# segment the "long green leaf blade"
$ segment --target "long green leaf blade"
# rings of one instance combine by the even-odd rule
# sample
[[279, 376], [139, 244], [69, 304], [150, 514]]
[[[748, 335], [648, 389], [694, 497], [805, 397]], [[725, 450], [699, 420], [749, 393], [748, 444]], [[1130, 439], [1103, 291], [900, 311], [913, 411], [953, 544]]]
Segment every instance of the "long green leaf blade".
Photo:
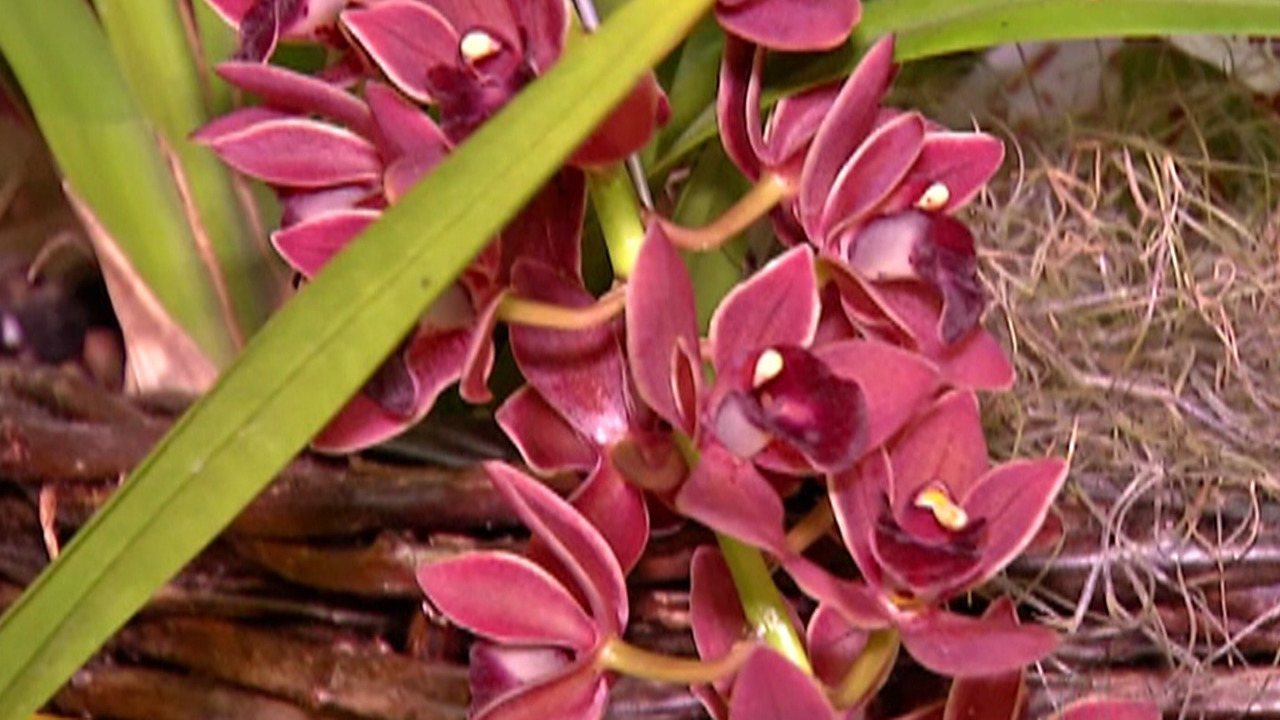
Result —
[[41, 129], [65, 177], [117, 241], [166, 308], [216, 362], [226, 362], [233, 352], [219, 312], [213, 286], [200, 260], [173, 179], [146, 120], [134, 102], [92, 10], [83, 2], [72, 0], [8, 0], [0, 27], [0, 51], [10, 63], [33, 109]]
[[201, 228], [207, 237], [211, 275], [225, 293], [227, 319], [245, 333], [256, 329], [265, 319], [269, 309], [267, 299], [275, 294], [268, 283], [265, 246], [253, 237], [231, 183], [231, 173], [209, 149], [189, 141], [189, 135], [207, 122], [213, 86], [222, 84], [216, 76], [202, 78], [180, 16], [179, 5], [172, 0], [96, 0], [97, 10], [116, 58], [134, 97], [176, 156], [189, 187]]
[[645, 71], [676, 44], [713, 0], [632, 0], [592, 38], [571, 49], [547, 75], [533, 84], [342, 253], [259, 333], [210, 394], [186, 414], [106, 505], [0, 621], [0, 720], [24, 720], [170, 577], [221, 530], [354, 392], [424, 310], [587, 135]]

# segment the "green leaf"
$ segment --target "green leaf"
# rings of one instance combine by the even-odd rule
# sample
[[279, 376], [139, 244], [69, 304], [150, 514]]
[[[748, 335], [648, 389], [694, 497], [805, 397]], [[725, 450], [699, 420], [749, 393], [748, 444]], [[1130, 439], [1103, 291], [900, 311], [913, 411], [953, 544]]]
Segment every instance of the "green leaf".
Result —
[[[779, 57], [768, 74], [763, 101], [770, 106], [780, 97], [806, 87], [845, 76], [851, 72], [862, 49], [879, 36], [896, 33], [896, 59], [901, 62], [1013, 42], [1111, 37], [1141, 37], [1180, 34], [1229, 34], [1280, 36], [1280, 8], [1274, 0], [867, 0], [860, 23], [849, 43], [832, 53]], [[713, 106], [709, 106], [674, 140], [648, 169], [651, 176], [659, 176], [717, 134]]]
[[[196, 404], [0, 621], [0, 720], [24, 720], [160, 587], [221, 530], [353, 394], [435, 298], [660, 57], [669, 51], [711, 5], [713, 0], [631, 0], [595, 36], [573, 47], [545, 77], [538, 79], [342, 253], [262, 329], [209, 395]], [[74, 0], [51, 5], [79, 5]]]
[[231, 183], [231, 173], [209, 149], [190, 142], [189, 135], [208, 121], [215, 79], [221, 85], [217, 76], [202, 77], [187, 37], [177, 3], [170, 0], [97, 0], [96, 6], [117, 61], [134, 97], [175, 155], [191, 193], [200, 227], [197, 237], [207, 238], [210, 254], [208, 271], [220, 293], [228, 323], [235, 323], [238, 336], [256, 329], [265, 319], [269, 310], [268, 298], [275, 295], [268, 273], [266, 245], [255, 238]]
[[215, 362], [226, 363], [233, 352], [222, 320], [211, 280], [199, 258], [173, 178], [153, 136], [151, 127], [133, 100], [92, 10], [83, 1], [11, 0], [5, 4], [0, 30], [0, 50], [12, 67], [65, 178], [92, 209], [172, 315]]

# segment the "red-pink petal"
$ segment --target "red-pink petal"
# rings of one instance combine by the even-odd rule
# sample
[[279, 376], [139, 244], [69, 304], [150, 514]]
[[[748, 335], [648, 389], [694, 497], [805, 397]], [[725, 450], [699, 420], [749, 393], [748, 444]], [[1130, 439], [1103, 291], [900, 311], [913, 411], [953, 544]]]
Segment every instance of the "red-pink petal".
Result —
[[266, 106], [296, 113], [309, 114], [314, 113], [345, 126], [363, 136], [370, 136], [373, 127], [370, 109], [356, 97], [336, 86], [313, 77], [277, 66], [255, 62], [231, 61], [216, 66], [217, 74], [230, 83], [261, 98]]
[[467, 330], [428, 330], [418, 330], [402, 353], [407, 370], [414, 378], [416, 395], [411, 411], [403, 413], [390, 412], [363, 393], [356, 395], [313, 441], [313, 447], [322, 452], [345, 453], [361, 449], [394, 437], [424, 417], [444, 388], [458, 380], [466, 354], [469, 337]]
[[516, 35], [524, 37], [526, 58], [536, 73], [541, 74], [551, 67], [563, 51], [570, 25], [567, 4], [561, 0], [512, 0], [507, 3], [512, 13], [512, 27], [519, 29]]
[[891, 35], [880, 40], [868, 50], [853, 73], [846, 81], [829, 114], [816, 134], [803, 166], [798, 201], [801, 224], [812, 240], [820, 237], [820, 221], [825, 202], [840, 170], [863, 142], [873, 127], [881, 99], [887, 90], [895, 69], [893, 62], [894, 41]]
[[[571, 168], [565, 168], [554, 176], [511, 222], [504, 229], [500, 237], [500, 281], [506, 281], [518, 261], [536, 261], [581, 284], [581, 236], [586, 207], [586, 189], [585, 172]], [[530, 297], [544, 297], [540, 292]]]
[[805, 594], [822, 604], [828, 605], [835, 611], [852, 627], [864, 630], [875, 630], [890, 626], [890, 619], [880, 594], [861, 581], [845, 580], [834, 576], [824, 568], [800, 555], [791, 554], [783, 558], [783, 568]]
[[638, 81], [631, 93], [609, 114], [591, 136], [580, 145], [570, 158], [570, 164], [584, 168], [599, 167], [623, 161], [630, 155], [643, 149], [659, 126], [665, 124], [670, 114], [670, 106], [662, 89], [653, 74], [649, 73]]
[[627, 355], [637, 391], [646, 404], [672, 425], [692, 436], [697, 418], [697, 399], [701, 394], [702, 373], [698, 356], [698, 331], [693, 287], [683, 260], [662, 232], [658, 223], [651, 223], [627, 287], [626, 310]]
[[321, 187], [371, 181], [379, 178], [382, 168], [378, 153], [370, 142], [347, 130], [321, 122], [300, 118], [266, 118], [237, 130], [222, 132], [224, 126], [210, 125], [195, 135], [194, 139], [207, 145], [224, 161], [236, 169], [271, 184], [295, 187]]
[[763, 348], [787, 345], [805, 347], [809, 345], [816, 331], [820, 310], [812, 250], [806, 246], [798, 246], [774, 259], [753, 276], [737, 285], [721, 302], [711, 320], [709, 333], [713, 363], [719, 373], [732, 372]]
[[782, 169], [788, 177], [798, 177], [805, 153], [832, 106], [840, 90], [840, 83], [831, 83], [786, 97], [779, 101], [765, 126], [762, 140], [761, 159], [766, 165], [775, 170]]
[[629, 612], [625, 583], [619, 564], [609, 545], [597, 530], [576, 509], [545, 486], [515, 469], [499, 462], [486, 462], [485, 468], [491, 479], [521, 520], [563, 565], [587, 599], [594, 619], [604, 636], [618, 634], [625, 628]]
[[820, 346], [815, 353], [836, 375], [857, 382], [862, 389], [867, 415], [868, 435], [865, 446], [866, 451], [878, 447], [901, 428], [934, 393], [939, 385], [938, 368], [919, 355], [889, 344], [873, 340], [846, 340]]
[[894, 211], [914, 206], [932, 185], [939, 183], [947, 188], [947, 200], [943, 205], [931, 209], [936, 212], [950, 213], [971, 201], [996, 172], [1004, 158], [1004, 144], [998, 139], [985, 133], [969, 132], [931, 132], [926, 135], [917, 161], [887, 204], [887, 210]]
[[[690, 619], [694, 640], [699, 656], [705, 659], [715, 659], [725, 656], [733, 645], [745, 637], [747, 624], [729, 568], [720, 552], [711, 546], [700, 546], [693, 554], [690, 569]], [[727, 683], [717, 683], [718, 688], [727, 689]]]
[[589, 444], [531, 387], [526, 385], [511, 395], [496, 412], [496, 419], [509, 439], [514, 443], [529, 466], [538, 473], [546, 475], [569, 471], [588, 471], [598, 463], [598, 451]]
[[571, 497], [572, 504], [595, 526], [612, 550], [623, 573], [627, 574], [633, 569], [643, 553], [649, 538], [649, 516], [644, 493], [638, 488], [626, 482], [606, 458], [602, 458], [595, 470]]
[[[1022, 668], [995, 675], [960, 678], [953, 681], [947, 698], [943, 720], [1019, 720], [1024, 709], [1025, 689]], [[1016, 608], [1007, 597], [1001, 596], [989, 606], [983, 617], [992, 621], [1003, 621], [1010, 627], [1017, 627]]]
[[554, 677], [537, 684], [500, 697], [471, 715], [472, 720], [549, 720], [563, 718], [567, 720], [599, 720], [603, 715], [608, 697], [608, 680], [594, 668], [593, 658], [588, 657]]
[[715, 443], [702, 449], [700, 461], [676, 496], [675, 505], [679, 512], [716, 530], [733, 536], [742, 541], [778, 554], [785, 552], [784, 511], [782, 502], [775, 490], [750, 462], [738, 459]]
[[364, 87], [364, 96], [376, 127], [379, 144], [390, 157], [395, 158], [407, 155], [418, 156], [444, 156], [452, 146], [431, 116], [407, 100], [390, 86], [370, 80]]
[[806, 644], [815, 675], [823, 682], [832, 687], [837, 686], [866, 647], [870, 635], [867, 631], [853, 626], [831, 605], [821, 604], [811, 617], [806, 630]]
[[969, 585], [976, 585], [992, 577], [1023, 552], [1041, 526], [1066, 478], [1068, 466], [1064, 460], [1050, 459], [1012, 461], [999, 466], [978, 481], [960, 502], [969, 517], [987, 519], [985, 540], [982, 549], [980, 573], [965, 582]]
[[[525, 558], [504, 552], [471, 553], [421, 566], [417, 572], [417, 579], [430, 602], [453, 622], [491, 640], [504, 644], [561, 646], [583, 651], [593, 646], [597, 639], [596, 627], [572, 595], [547, 571]], [[529, 608], [538, 608], [535, 614]]]
[[497, 321], [497, 312], [501, 303], [508, 293], [504, 290], [493, 297], [477, 315], [472, 325], [469, 345], [459, 386], [460, 396], [469, 403], [480, 404], [489, 402], [492, 398], [488, 383], [495, 359], [494, 343], [492, 338]]
[[[570, 331], [522, 326], [510, 327], [513, 354], [527, 381], [579, 432], [593, 444], [605, 446], [625, 436], [629, 429], [626, 371], [618, 323], [611, 321], [591, 328]], [[572, 280], [541, 263], [523, 261], [516, 265], [513, 275], [513, 286], [522, 296], [569, 307], [581, 307], [593, 303], [593, 298]]]
[[987, 676], [1014, 671], [1044, 658], [1058, 646], [1058, 635], [1048, 628], [1036, 625], [1011, 625], [1002, 620], [973, 618], [939, 610], [926, 610], [899, 624], [903, 644], [911, 655], [925, 668], [942, 675], [953, 677]]
[[730, 701], [730, 717], [734, 720], [794, 720], [801, 717], [807, 720], [834, 720], [835, 714], [824, 694], [812, 677], [771, 648], [762, 646], [750, 656], [739, 672]]
[[933, 484], [940, 485], [950, 494], [953, 501], [960, 502], [990, 466], [976, 397], [970, 392], [955, 391], [942, 397], [894, 443], [890, 451], [893, 469], [893, 492], [891, 499], [895, 511], [912, 506], [921, 490]]
[[436, 10], [427, 4], [410, 0], [385, 0], [367, 9], [351, 9], [342, 13], [341, 21], [351, 35], [396, 87], [419, 102], [430, 103], [432, 99], [427, 80], [428, 71], [435, 66], [453, 66], [457, 61], [460, 38], [457, 30]]
[[906, 175], [920, 153], [925, 136], [924, 119], [918, 113], [905, 113], [873, 130], [835, 177], [821, 213], [819, 224], [822, 229], [822, 237], [815, 240], [828, 238], [845, 226], [860, 222], [872, 209], [890, 195]]
[[380, 216], [380, 212], [369, 210], [343, 210], [313, 217], [273, 233], [271, 239], [273, 246], [290, 266], [308, 278], [312, 277], [349, 242]]
[[828, 479], [829, 498], [844, 544], [868, 583], [876, 587], [883, 587], [885, 583], [882, 569], [873, 549], [876, 526], [882, 506], [882, 499], [892, 488], [892, 470], [886, 449], [875, 451], [852, 471], [836, 474]]
[[722, 0], [716, 7], [716, 19], [729, 32], [757, 44], [778, 50], [795, 51], [811, 51], [832, 49], [845, 41], [861, 16], [861, 5], [859, 0], [755, 0], [728, 2]]
[[754, 46], [731, 35], [725, 38], [725, 46], [719, 76], [716, 111], [721, 140], [727, 155], [748, 178], [754, 180], [759, 177], [761, 161], [751, 140], [752, 132], [759, 132], [760, 113], [758, 105], [753, 108], [748, 104], [749, 93], [748, 89], [756, 64]]

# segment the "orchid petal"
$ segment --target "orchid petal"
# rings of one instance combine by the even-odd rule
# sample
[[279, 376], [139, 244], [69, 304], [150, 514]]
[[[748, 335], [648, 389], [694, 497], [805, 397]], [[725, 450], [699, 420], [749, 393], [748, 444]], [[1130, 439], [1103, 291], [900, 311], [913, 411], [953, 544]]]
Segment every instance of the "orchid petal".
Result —
[[978, 575], [966, 581], [966, 585], [976, 585], [992, 577], [1020, 554], [1030, 543], [1043, 523], [1067, 476], [1068, 464], [1059, 459], [1013, 461], [997, 467], [975, 484], [967, 497], [961, 499], [961, 504], [970, 518], [987, 518], [987, 528]]
[[526, 687], [498, 698], [472, 715], [472, 720], [549, 720], [553, 719], [598, 720], [603, 716], [608, 694], [608, 680], [596, 671], [589, 658], [567, 669], [560, 675], [535, 685]]
[[999, 391], [1007, 390], [1013, 386], [1016, 378], [1016, 372], [1006, 353], [991, 333], [978, 326], [967, 336], [941, 352], [936, 358], [945, 381], [958, 388]]
[[506, 3], [511, 8], [513, 25], [524, 36], [526, 44], [525, 51], [526, 58], [538, 74], [544, 73], [562, 54], [570, 26], [570, 20], [565, 2], [561, 0], [510, 0]]
[[[504, 552], [467, 553], [467, 554], [423, 565], [417, 569], [417, 580], [430, 602], [454, 623], [489, 639], [503, 644], [563, 646], [580, 651], [588, 650], [597, 640], [596, 627], [572, 595], [544, 569], [525, 558]], [[537, 613], [529, 613], [530, 607], [537, 608]]]
[[574, 166], [585, 168], [604, 166], [623, 161], [630, 155], [643, 149], [658, 127], [666, 123], [670, 115], [670, 106], [665, 94], [651, 71], [639, 80], [631, 92], [615, 107], [594, 132], [574, 152], [569, 161]]
[[697, 418], [697, 399], [701, 394], [702, 372], [697, 357], [698, 333], [693, 286], [681, 257], [662, 232], [659, 223], [651, 223], [627, 287], [626, 314], [627, 355], [637, 391], [647, 405], [674, 427], [692, 436]]
[[823, 237], [828, 237], [844, 226], [860, 222], [867, 213], [889, 196], [907, 174], [919, 155], [925, 138], [924, 119], [918, 113], [904, 113], [872, 131], [836, 176], [821, 212], [819, 224]]
[[946, 201], [941, 205], [929, 209], [941, 213], [951, 213], [971, 201], [996, 172], [1004, 158], [1004, 144], [998, 139], [985, 133], [967, 132], [929, 132], [924, 139], [922, 148], [915, 164], [887, 204], [891, 212], [915, 206], [930, 187], [939, 184], [946, 189]]
[[725, 44], [719, 76], [716, 110], [717, 121], [722, 143], [727, 155], [748, 178], [755, 180], [760, 177], [761, 163], [751, 138], [752, 132], [758, 132], [760, 115], [758, 105], [753, 108], [748, 103], [749, 92], [748, 88], [756, 68], [754, 46], [729, 34], [725, 39]]
[[238, 21], [238, 43], [237, 58], [258, 62], [264, 61], [272, 55], [284, 30], [306, 15], [307, 7], [307, 0], [256, 0], [245, 11]]
[[990, 467], [977, 399], [972, 392], [954, 391], [940, 398], [921, 418], [916, 421], [892, 447], [893, 485], [891, 500], [895, 512], [912, 506], [921, 490], [931, 485], [941, 485], [957, 503], [968, 495], [971, 487]]
[[[584, 437], [599, 446], [611, 444], [627, 434], [629, 427], [625, 363], [621, 346], [620, 330], [615, 322], [608, 322], [595, 327], [570, 331], [522, 326], [511, 327], [510, 334], [513, 354], [527, 381]], [[513, 287], [524, 297], [571, 307], [581, 307], [592, 303], [593, 298], [572, 280], [543, 264], [531, 261], [520, 261], [513, 272]]]
[[231, 61], [217, 65], [216, 73], [232, 85], [261, 97], [266, 106], [291, 112], [307, 114], [314, 113], [345, 126], [360, 135], [369, 136], [373, 126], [369, 107], [349, 93], [331, 84], [308, 75], [277, 66], [253, 62]]
[[[458, 35], [462, 35], [472, 28], [481, 27], [487, 32], [495, 32], [509, 43], [517, 43], [520, 39], [519, 25], [512, 13], [518, 3], [507, 0], [430, 0], [430, 4], [455, 31]], [[538, 3], [554, 2], [558, 0], [534, 0], [529, 4]]]
[[649, 538], [649, 516], [644, 494], [640, 489], [628, 483], [606, 459], [602, 458], [595, 470], [570, 498], [573, 506], [595, 526], [612, 550], [624, 575], [633, 569], [643, 553]]
[[749, 544], [780, 554], [786, 549], [783, 504], [776, 491], [751, 463], [738, 459], [717, 444], [702, 448], [701, 459], [675, 498], [675, 506], [679, 512], [718, 531], [735, 537]]
[[730, 702], [730, 717], [734, 720], [792, 720], [799, 717], [808, 720], [835, 719], [835, 714], [824, 694], [811, 677], [793, 663], [772, 649], [762, 646], [751, 655], [740, 670]]
[[480, 404], [489, 402], [492, 398], [488, 383], [495, 359], [494, 343], [492, 338], [497, 322], [497, 312], [508, 291], [503, 290], [492, 298], [478, 313], [471, 329], [471, 337], [459, 387], [459, 395], [469, 403]]
[[811, 617], [806, 632], [806, 644], [815, 674], [820, 680], [830, 686], [835, 686], [842, 680], [866, 647], [870, 635], [867, 631], [853, 626], [831, 605], [821, 604]]
[[273, 233], [271, 237], [272, 245], [288, 264], [307, 278], [311, 278], [352, 239], [381, 216], [381, 212], [369, 210], [343, 210], [313, 217]]
[[364, 393], [358, 394], [336, 415], [313, 441], [313, 447], [319, 451], [337, 453], [352, 452], [386, 440], [402, 432], [426, 415], [443, 389], [458, 380], [466, 357], [469, 335], [466, 330], [446, 330], [418, 329], [401, 352], [408, 373], [412, 376], [415, 390], [411, 405], [402, 412], [391, 412]]
[[761, 160], [767, 165], [789, 177], [798, 177], [806, 152], [839, 93], [840, 83], [830, 83], [783, 98], [779, 101], [765, 126], [760, 153]]
[[286, 228], [317, 217], [335, 212], [346, 211], [359, 208], [372, 209], [366, 206], [380, 206], [381, 188], [377, 182], [370, 182], [361, 184], [341, 185], [315, 190], [291, 190], [283, 188], [278, 189], [281, 206], [281, 227]]
[[868, 429], [865, 450], [878, 447], [897, 432], [935, 392], [939, 385], [938, 369], [919, 355], [883, 342], [871, 340], [847, 340], [820, 345], [815, 354], [838, 376], [855, 382], [862, 388]]
[[205, 0], [207, 3], [222, 20], [233, 27], [238, 27], [243, 17], [257, 0]]
[[321, 187], [375, 180], [380, 176], [382, 168], [377, 151], [370, 142], [347, 130], [321, 122], [300, 118], [266, 118], [235, 131], [218, 132], [226, 127], [220, 123], [210, 124], [192, 138], [208, 146], [225, 162], [240, 171], [271, 184], [295, 187]]
[[821, 237], [820, 222], [824, 205], [840, 169], [863, 142], [873, 127], [881, 99], [887, 90], [895, 69], [892, 58], [894, 47], [893, 37], [889, 35], [879, 41], [868, 50], [853, 73], [846, 81], [826, 118], [814, 137], [802, 169], [798, 201], [800, 222], [811, 239]]
[[521, 520], [563, 565], [587, 599], [592, 615], [604, 636], [619, 634], [626, 625], [629, 610], [624, 579], [617, 560], [609, 545], [592, 524], [568, 503], [545, 486], [511, 467], [499, 462], [486, 462], [484, 466], [491, 479]]
[[716, 16], [719, 23], [729, 32], [757, 44], [778, 50], [793, 51], [812, 51], [832, 49], [845, 41], [862, 15], [859, 0], [824, 0], [817, 2], [806, 0], [755, 0], [734, 3], [726, 2], [717, 3]]
[[598, 463], [598, 453], [530, 386], [525, 385], [511, 395], [496, 412], [496, 420], [532, 469], [541, 474], [548, 475], [569, 471], [588, 471]]
[[573, 661], [573, 651], [550, 646], [532, 647], [504, 646], [494, 644], [483, 639], [477, 639], [471, 646], [467, 665], [471, 696], [471, 710], [477, 712], [504, 695], [519, 691], [524, 687], [539, 684], [563, 673]]
[[442, 157], [451, 149], [451, 145], [431, 116], [405, 99], [401, 94], [383, 83], [371, 81], [366, 83], [363, 93], [376, 128], [379, 144], [390, 157], [397, 158], [408, 155]]
[[[581, 283], [581, 236], [586, 207], [586, 175], [580, 170], [566, 168], [553, 177], [543, 188], [507, 226], [502, 232], [500, 245], [501, 259], [501, 280], [506, 280], [515, 264], [520, 261], [537, 261]], [[528, 297], [555, 301], [541, 292], [535, 292]], [[567, 295], [568, 291], [563, 289], [559, 293]]]
[[875, 540], [875, 530], [881, 506], [881, 497], [892, 488], [892, 470], [887, 451], [882, 449], [871, 455], [852, 471], [836, 474], [828, 479], [829, 498], [844, 544], [867, 582], [876, 587], [884, 586], [883, 572], [872, 548]]
[[730, 372], [739, 368], [741, 363], [764, 348], [787, 345], [805, 347], [809, 345], [816, 331], [820, 310], [812, 250], [806, 246], [798, 246], [775, 258], [754, 275], [731, 290], [721, 302], [711, 319], [709, 333], [713, 362], [718, 372]]
[[[748, 625], [728, 566], [720, 552], [712, 546], [700, 546], [694, 551], [690, 567], [690, 620], [694, 641], [700, 657], [707, 660], [720, 658], [728, 654], [732, 647], [746, 636]], [[718, 689], [727, 692], [728, 682], [716, 683]]]
[[824, 568], [800, 555], [790, 554], [783, 557], [783, 568], [805, 595], [831, 607], [853, 628], [870, 631], [890, 626], [890, 620], [879, 594], [864, 582], [837, 578]]
[[[1024, 709], [1025, 697], [1024, 670], [1019, 669], [995, 675], [960, 678], [953, 681], [946, 702], [943, 720], [1019, 720]], [[1007, 597], [1002, 596], [991, 604], [983, 616], [985, 620], [1003, 621], [1010, 627], [1017, 627], [1016, 608]]]
[[1002, 619], [982, 619], [959, 615], [930, 608], [899, 624], [903, 644], [911, 655], [924, 667], [941, 675], [960, 678], [994, 675], [1018, 670], [1028, 664], [1043, 659], [1057, 647], [1058, 635], [1049, 628], [1036, 625], [1011, 625]]
[[433, 66], [453, 66], [457, 61], [460, 38], [457, 29], [450, 25], [440, 13], [429, 5], [411, 0], [386, 0], [366, 9], [352, 9], [341, 13], [342, 24], [393, 84], [407, 95], [422, 103], [431, 103], [432, 97], [428, 82], [428, 73]]

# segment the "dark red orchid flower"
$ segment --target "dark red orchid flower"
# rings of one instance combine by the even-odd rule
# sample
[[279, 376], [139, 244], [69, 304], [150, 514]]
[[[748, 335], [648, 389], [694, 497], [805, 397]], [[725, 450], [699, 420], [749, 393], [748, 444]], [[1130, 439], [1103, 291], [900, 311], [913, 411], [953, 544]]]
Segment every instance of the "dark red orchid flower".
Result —
[[[341, 14], [341, 25], [395, 86], [417, 102], [438, 107], [443, 131], [453, 142], [460, 142], [534, 78], [543, 73], [560, 58], [570, 29], [568, 9], [564, 0], [384, 0], [368, 7], [350, 9]], [[666, 98], [652, 75], [646, 77], [574, 156], [573, 163], [584, 167], [620, 161], [643, 146], [669, 113]]]
[[[294, 269], [309, 278], [449, 153], [452, 144], [428, 115], [387, 84], [366, 82], [361, 99], [321, 80], [270, 65], [232, 61], [218, 68], [226, 80], [261, 98], [263, 105], [236, 111], [209, 124], [194, 135], [231, 166], [274, 187], [284, 200], [283, 227], [272, 235], [273, 245]], [[585, 207], [585, 180], [578, 170], [564, 170], [504, 230], [497, 241], [439, 299], [361, 393], [338, 414], [312, 444], [318, 449], [336, 452], [356, 450], [392, 437], [424, 417], [445, 387], [462, 380], [462, 396], [473, 403], [489, 400], [486, 380], [493, 361], [492, 333], [497, 308], [511, 284], [511, 269], [517, 258], [541, 262], [572, 274], [578, 273], [581, 225]]]
[[1004, 145], [988, 134], [949, 132], [915, 113], [880, 108], [894, 73], [892, 37], [875, 43], [844, 84], [823, 86], [782, 100], [763, 126], [759, 112], [764, 50], [731, 41], [726, 49], [718, 101], [718, 117], [726, 149], [743, 172], [754, 179], [769, 175], [789, 188], [790, 196], [774, 213], [775, 227], [788, 242], [810, 242], [825, 256], [876, 284], [897, 283], [898, 290], [933, 296], [940, 306], [921, 345], [949, 346], [970, 338], [987, 303], [977, 275], [976, 253], [969, 230], [948, 215], [972, 199], [1001, 164]]
[[597, 667], [596, 657], [608, 639], [620, 637], [627, 624], [629, 610], [624, 576], [610, 547], [592, 524], [546, 486], [501, 463], [487, 463], [486, 470], [500, 492], [546, 551], [549, 567], [508, 552], [474, 552], [419, 567], [418, 580], [429, 601], [451, 621], [484, 639], [472, 653], [472, 717], [483, 720], [513, 720], [517, 718], [599, 718], [603, 713], [612, 676]]
[[867, 581], [887, 593], [914, 602], [928, 603], [948, 599], [989, 579], [1022, 551], [1037, 532], [1066, 476], [1067, 464], [1060, 459], [1021, 460], [990, 468], [976, 399], [971, 392], [952, 392], [941, 398], [887, 447], [831, 482], [831, 498], [845, 541]]
[[206, 0], [216, 13], [237, 30], [238, 44], [237, 59], [260, 62], [270, 58], [281, 40], [309, 41], [336, 37], [336, 21], [339, 13], [351, 0]]
[[695, 441], [701, 458], [675, 499], [677, 509], [715, 528], [776, 552], [782, 548], [782, 504], [777, 492], [756, 466], [796, 475], [837, 472], [852, 466], [862, 455], [892, 435], [937, 388], [937, 368], [912, 354], [878, 341], [854, 340], [817, 344], [820, 308], [813, 252], [805, 245], [779, 256], [727, 295], [712, 317], [707, 351], [716, 382], [705, 390], [691, 283], [679, 255], [655, 222], [650, 228], [627, 290], [627, 350], [638, 395], [655, 412]]
[[719, 0], [716, 4], [716, 17], [720, 25], [729, 32], [748, 41], [777, 50], [802, 51], [828, 50], [846, 41], [861, 16], [861, 3], [857, 0], [823, 0], [816, 2], [805, 0]]

